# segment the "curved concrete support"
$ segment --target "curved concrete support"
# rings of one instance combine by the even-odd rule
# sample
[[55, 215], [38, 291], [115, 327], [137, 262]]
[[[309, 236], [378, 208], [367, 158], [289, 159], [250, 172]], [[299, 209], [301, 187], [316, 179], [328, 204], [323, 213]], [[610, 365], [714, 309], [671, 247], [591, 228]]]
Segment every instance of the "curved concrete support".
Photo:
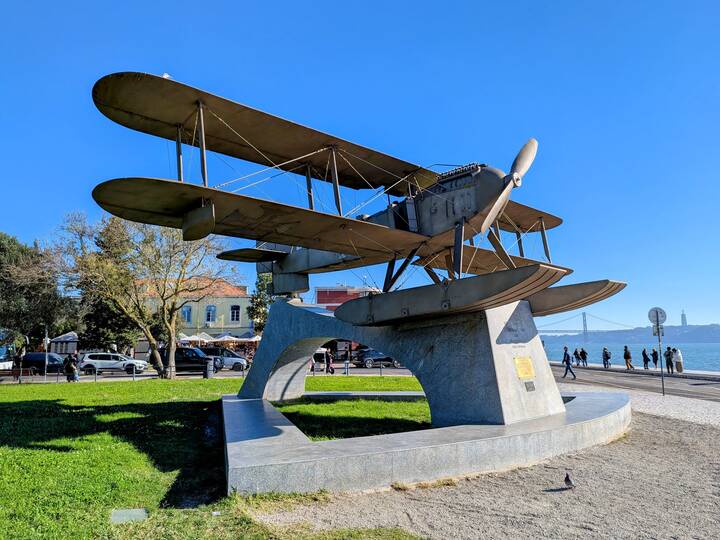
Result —
[[419, 380], [428, 399], [433, 424], [439, 426], [470, 424], [509, 424], [564, 412], [564, 406], [534, 324], [528, 303], [521, 301], [477, 313], [455, 315], [435, 320], [380, 327], [359, 327], [338, 320], [328, 312], [319, 312], [292, 301], [274, 303], [271, 308], [261, 344], [255, 357], [253, 366], [239, 394], [240, 398], [276, 401], [299, 398], [304, 394], [304, 381], [310, 356], [322, 344], [333, 339], [345, 339], [359, 342], [388, 354], [404, 363]]

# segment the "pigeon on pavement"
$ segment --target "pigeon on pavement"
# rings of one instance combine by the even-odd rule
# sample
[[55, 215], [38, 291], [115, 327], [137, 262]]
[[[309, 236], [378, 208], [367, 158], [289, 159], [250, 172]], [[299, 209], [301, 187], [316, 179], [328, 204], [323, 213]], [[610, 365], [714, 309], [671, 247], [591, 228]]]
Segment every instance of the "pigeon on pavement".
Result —
[[567, 489], [574, 489], [576, 486], [574, 482], [571, 478], [569, 474], [566, 471], [566, 475], [564, 481], [565, 485]]

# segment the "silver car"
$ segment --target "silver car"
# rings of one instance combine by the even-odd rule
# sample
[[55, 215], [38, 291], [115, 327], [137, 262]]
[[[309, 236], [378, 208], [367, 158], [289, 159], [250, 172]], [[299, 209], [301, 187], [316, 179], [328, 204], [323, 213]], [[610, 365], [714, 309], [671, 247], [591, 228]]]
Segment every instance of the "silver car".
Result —
[[88, 374], [116, 371], [124, 371], [129, 374], [137, 373], [141, 373], [147, 368], [148, 363], [142, 360], [138, 360], [118, 353], [83, 353], [79, 359], [79, 368], [83, 373]]

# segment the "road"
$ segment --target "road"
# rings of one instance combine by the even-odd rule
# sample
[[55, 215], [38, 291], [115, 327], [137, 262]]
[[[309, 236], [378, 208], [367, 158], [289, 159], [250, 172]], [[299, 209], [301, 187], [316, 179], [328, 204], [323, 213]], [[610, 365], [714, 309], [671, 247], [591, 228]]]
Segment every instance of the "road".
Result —
[[[578, 379], [573, 381], [570, 375], [562, 380], [563, 367], [553, 365], [552, 370], [558, 382], [567, 382], [584, 385], [600, 385], [614, 388], [632, 390], [639, 390], [657, 393], [661, 393], [661, 381], [660, 377], [648, 375], [583, 369], [573, 367]], [[720, 380], [716, 381], [665, 377], [665, 389], [666, 395], [670, 395], [700, 399], [711, 401], [720, 402]]]

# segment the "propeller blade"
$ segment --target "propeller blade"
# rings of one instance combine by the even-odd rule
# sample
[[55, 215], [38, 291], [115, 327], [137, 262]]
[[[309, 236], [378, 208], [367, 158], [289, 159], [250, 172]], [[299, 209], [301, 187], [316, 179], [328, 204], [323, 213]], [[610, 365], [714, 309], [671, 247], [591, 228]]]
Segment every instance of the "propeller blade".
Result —
[[490, 228], [505, 207], [510, 197], [510, 193], [514, 186], [513, 182], [509, 181], [504, 188], [494, 203], [483, 222], [479, 231], [481, 235]]
[[512, 164], [509, 175], [514, 178], [517, 177], [521, 178], [526, 174], [533, 162], [537, 152], [538, 145], [537, 139], [531, 138], [520, 150]]
[[509, 199], [512, 189], [521, 185], [522, 178], [529, 169], [533, 162], [537, 152], [538, 146], [537, 139], [531, 138], [521, 149], [517, 155], [511, 167], [510, 173], [505, 178], [506, 184], [488, 213], [481, 226], [480, 234], [484, 233], [494, 222], [505, 207]]

